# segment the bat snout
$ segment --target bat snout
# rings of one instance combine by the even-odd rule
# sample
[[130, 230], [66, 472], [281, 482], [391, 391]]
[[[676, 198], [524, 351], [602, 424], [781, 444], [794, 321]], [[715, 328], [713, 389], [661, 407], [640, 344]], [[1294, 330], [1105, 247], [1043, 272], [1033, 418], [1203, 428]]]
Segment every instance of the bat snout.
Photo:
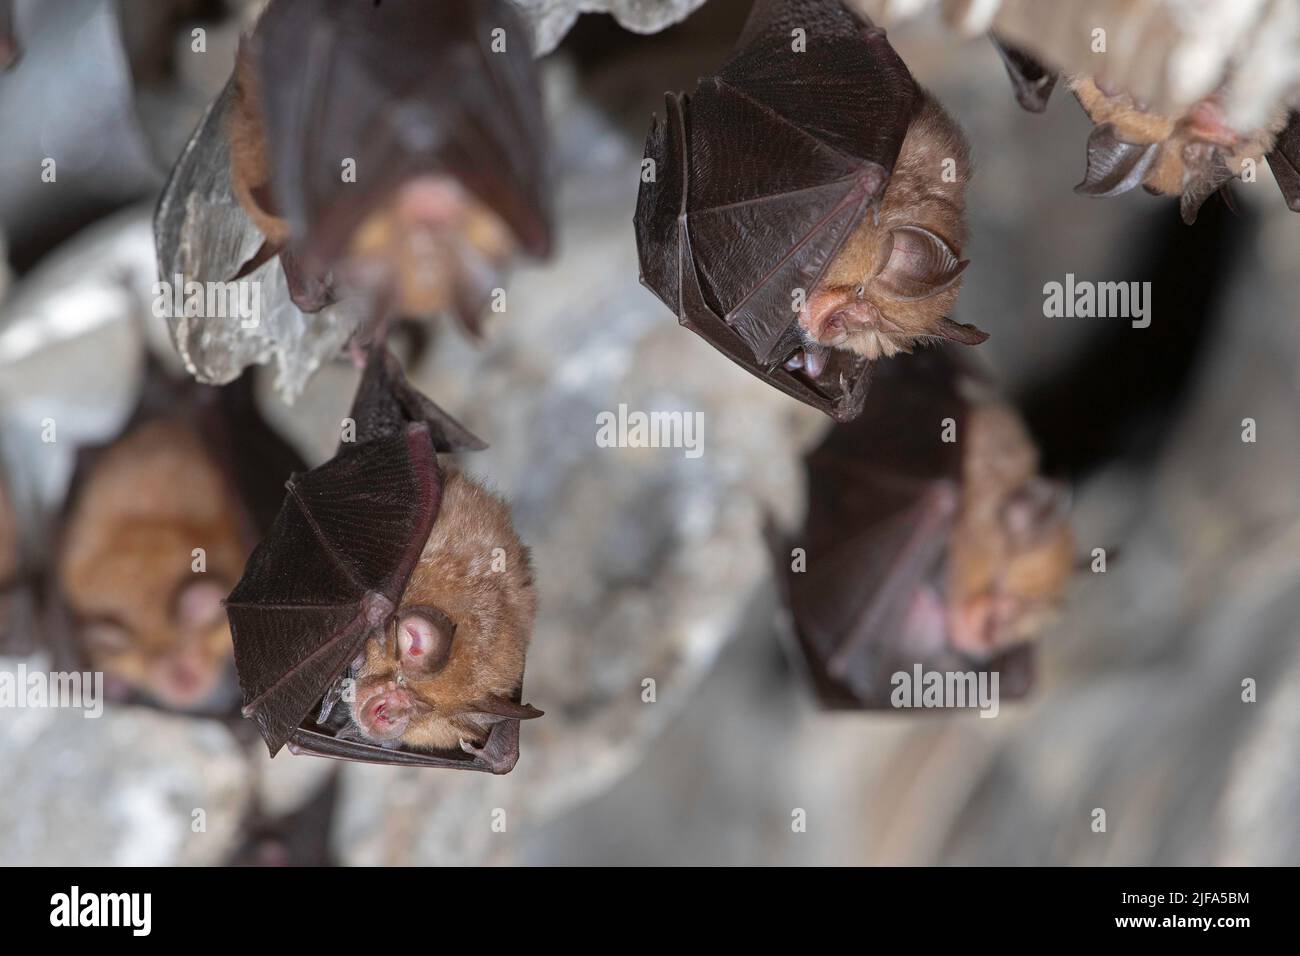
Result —
[[390, 740], [400, 737], [406, 730], [413, 712], [413, 705], [408, 694], [389, 680], [364, 701], [357, 714], [357, 720], [363, 733], [373, 740]]

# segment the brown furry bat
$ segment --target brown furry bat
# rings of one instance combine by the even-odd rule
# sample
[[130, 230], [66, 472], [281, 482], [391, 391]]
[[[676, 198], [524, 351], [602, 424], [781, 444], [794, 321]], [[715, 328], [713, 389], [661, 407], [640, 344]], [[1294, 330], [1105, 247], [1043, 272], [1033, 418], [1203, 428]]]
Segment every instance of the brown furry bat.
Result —
[[[826, 348], [846, 349], [871, 360], [911, 351], [917, 343], [942, 339], [977, 345], [988, 337], [985, 333], [947, 318], [960, 291], [961, 274], [969, 263], [959, 257], [965, 240], [965, 189], [971, 174], [969, 146], [960, 128], [930, 94], [921, 91], [922, 106], [909, 126], [877, 216], [864, 220], [829, 266], [818, 287], [799, 314], [799, 327], [810, 347], [788, 367], [803, 367], [815, 378], [824, 366]], [[943, 175], [946, 161], [952, 161], [951, 182]]]
[[1127, 94], [1105, 90], [1089, 76], [1076, 76], [1069, 79], [1070, 87], [1095, 126], [1088, 143], [1088, 166], [1084, 181], [1075, 190], [1093, 196], [1114, 196], [1140, 185], [1153, 194], [1181, 196], [1181, 212], [1185, 222], [1192, 223], [1206, 198], [1240, 176], [1247, 159], [1258, 165], [1274, 147], [1277, 136], [1287, 124], [1286, 110], [1281, 110], [1261, 129], [1240, 132], [1228, 125], [1214, 96], [1208, 97], [1177, 118], [1153, 112]]
[[[74, 617], [91, 668], [103, 670], [120, 695], [133, 690], [176, 710], [203, 707], [218, 691], [233, 664], [230, 631], [220, 601], [239, 576], [249, 548], [224, 476], [193, 428], [179, 420], [159, 419], [139, 426], [109, 447], [99, 458], [79, 491], [63, 534], [56, 570], [61, 592]], [[206, 573], [197, 575], [192, 567], [196, 547], [206, 551]]]
[[448, 469], [441, 511], [403, 594], [394, 627], [367, 642], [357, 679], [351, 715], [362, 736], [373, 741], [399, 740], [408, 747], [428, 750], [463, 749], [472, 754], [485, 746], [492, 723], [504, 717], [531, 716], [531, 709], [512, 703], [522, 682], [525, 656], [538, 606], [528, 551], [513, 532], [507, 504], [458, 471]]
[[946, 586], [946, 612], [949, 640], [953, 647], [981, 660], [1036, 636], [1053, 617], [1074, 568], [1074, 537], [1064, 515], [1063, 498], [1056, 487], [1038, 476], [1038, 454], [1018, 415], [1008, 406], [997, 402], [973, 406], [967, 425], [967, 445], [962, 464], [962, 491], [959, 510], [949, 546], [949, 568]]

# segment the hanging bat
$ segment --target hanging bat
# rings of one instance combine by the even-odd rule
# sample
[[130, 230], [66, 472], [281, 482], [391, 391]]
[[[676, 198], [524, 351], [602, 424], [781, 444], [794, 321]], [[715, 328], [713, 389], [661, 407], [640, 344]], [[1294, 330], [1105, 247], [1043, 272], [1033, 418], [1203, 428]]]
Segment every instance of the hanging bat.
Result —
[[917, 85], [883, 33], [835, 0], [757, 0], [733, 54], [714, 76], [701, 80], [693, 96], [667, 94], [664, 120], [655, 119], [648, 136], [635, 220], [642, 280], [682, 321], [750, 373], [841, 421], [861, 412], [875, 359], [909, 351], [920, 343], [946, 339], [976, 345], [986, 334], [948, 319], [965, 267], [964, 191], [971, 172], [965, 135], [931, 95]]
[[[1075, 189], [1081, 194], [1102, 197], [1117, 195], [1141, 185], [1152, 194], [1179, 196], [1182, 219], [1193, 224], [1202, 203], [1240, 176], [1249, 163], [1257, 166], [1267, 155], [1273, 163], [1274, 148], [1288, 123], [1288, 114], [1282, 109], [1261, 129], [1241, 132], [1230, 125], [1214, 96], [1202, 100], [1181, 116], [1174, 117], [1148, 110], [1143, 103], [1122, 91], [1105, 89], [1089, 76], [1071, 76], [1069, 86], [1095, 126], [1088, 140], [1087, 168], [1084, 181]], [[1291, 204], [1297, 193], [1286, 196]]]
[[226, 602], [246, 716], [254, 719], [273, 756], [287, 743], [292, 751], [368, 762], [508, 772], [518, 760], [518, 722], [543, 713], [519, 702], [526, 651], [537, 610], [529, 553], [512, 529], [507, 505], [459, 471], [439, 464], [437, 454], [485, 446], [407, 382], [399, 365], [385, 348], [374, 348], [350, 413], [358, 440], [342, 443], [333, 459], [290, 480], [284, 506]]
[[[1032, 640], [1051, 619], [1073, 567], [1073, 546], [1061, 488], [1037, 475], [1037, 453], [1017, 415], [970, 376], [948, 348], [900, 357], [879, 370], [881, 394], [855, 422], [837, 425], [807, 459], [809, 508], [803, 529], [779, 552], [778, 570], [804, 660], [823, 704], [848, 708], [890, 706], [891, 675], [922, 663], [927, 670], [999, 670], [1002, 693], [1014, 697], [1027, 691], [1032, 674]], [[803, 548], [806, 567], [789, 559], [794, 547]]]
[[267, 241], [249, 268], [279, 254], [295, 304], [314, 313], [347, 290], [372, 296], [382, 316], [429, 317], [450, 310], [475, 335], [487, 301], [517, 249], [544, 258], [551, 248], [547, 155], [538, 73], [531, 56], [529, 32], [505, 0], [386, 0], [382, 5], [343, 0], [272, 0], [252, 35], [241, 45], [233, 79], [233, 98], [226, 124], [234, 194]]
[[105, 673], [106, 693], [113, 699], [149, 703], [176, 710], [220, 714], [233, 712], [235, 704], [231, 636], [220, 601], [239, 576], [257, 538], [274, 515], [285, 478], [301, 465], [299, 458], [261, 419], [254, 404], [250, 375], [219, 389], [171, 377], [150, 357], [139, 402], [121, 435], [103, 447], [80, 449], [58, 539], [54, 571], [57, 614], [49, 628], [57, 658], [70, 669], [88, 668]]

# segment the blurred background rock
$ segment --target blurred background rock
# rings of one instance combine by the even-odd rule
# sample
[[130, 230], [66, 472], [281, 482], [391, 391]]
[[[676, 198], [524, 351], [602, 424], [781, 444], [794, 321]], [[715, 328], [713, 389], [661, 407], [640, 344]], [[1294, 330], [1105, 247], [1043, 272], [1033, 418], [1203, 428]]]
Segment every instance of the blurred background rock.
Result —
[[[446, 324], [413, 379], [493, 446], [462, 461], [512, 499], [519, 531], [535, 552], [543, 603], [524, 691], [548, 716], [524, 727], [519, 766], [507, 777], [343, 765], [285, 754], [268, 761], [260, 743], [219, 723], [120, 708], [94, 722], [76, 715], [0, 712], [1, 862], [188, 863], [278, 859], [246, 845], [252, 821], [292, 817], [298, 831], [323, 837], [297, 857], [348, 863], [1294, 863], [1300, 860], [1300, 493], [1300, 423], [1297, 401], [1300, 218], [1288, 212], [1268, 174], [1235, 188], [1236, 215], [1212, 199], [1193, 228], [1181, 225], [1175, 203], [1139, 193], [1101, 202], [1076, 196], [1089, 122], [1062, 90], [1042, 116], [1019, 110], [993, 47], [916, 19], [890, 30], [911, 70], [965, 126], [975, 151], [968, 272], [957, 316], [993, 333], [979, 353], [1025, 409], [1052, 472], [1074, 482], [1080, 555], [1107, 548], [1106, 574], [1081, 573], [1059, 626], [1046, 637], [1037, 692], [991, 721], [970, 715], [820, 714], [786, 660], [761, 527], [766, 512], [793, 523], [804, 505], [799, 457], [828, 423], [734, 368], [639, 287], [631, 220], [644, 133], [666, 90], [688, 90], [725, 55], [748, 7], [742, 0], [712, 0], [683, 22], [651, 37], [623, 31], [611, 16], [584, 16], [545, 64], [559, 183], [560, 254], [550, 263], [514, 273], [507, 315], [495, 316], [479, 349]], [[112, 1], [17, 4], [28, 56], [0, 82], [0, 221], [15, 276], [0, 309], [0, 440], [34, 551], [42, 551], [76, 443], [112, 435], [129, 409], [139, 359], [133, 316], [146, 319], [155, 266], [148, 231], [150, 204], [177, 149], [227, 75], [238, 30], [257, 4], [177, 3], [124, 31]], [[343, 364], [323, 369], [292, 409], [265, 390], [265, 411], [314, 462], [327, 456], [357, 379]], [[1043, 317], [1042, 286], [1070, 272], [1082, 279], [1152, 281], [1153, 323]], [[703, 410], [705, 451], [597, 448], [595, 415], [624, 403], [645, 410]], [[59, 144], [73, 161], [56, 185], [40, 182], [39, 161]], [[623, 3], [621, 13], [679, 19], [689, 3]], [[213, 30], [206, 59], [194, 61], [187, 40], [197, 22]], [[39, 442], [40, 419], [61, 421], [57, 445]], [[100, 67], [67, 64], [74, 37]], [[1258, 443], [1241, 442], [1245, 417], [1258, 422]], [[1242, 702], [1243, 679], [1258, 681], [1258, 703]], [[1091, 832], [1093, 808], [1106, 809], [1107, 833]], [[807, 811], [807, 832], [791, 832], [794, 809]], [[207, 832], [193, 832], [193, 809], [206, 809]], [[644, 679], [656, 680], [656, 702], [642, 702]], [[506, 832], [493, 831], [494, 810], [506, 811]]]

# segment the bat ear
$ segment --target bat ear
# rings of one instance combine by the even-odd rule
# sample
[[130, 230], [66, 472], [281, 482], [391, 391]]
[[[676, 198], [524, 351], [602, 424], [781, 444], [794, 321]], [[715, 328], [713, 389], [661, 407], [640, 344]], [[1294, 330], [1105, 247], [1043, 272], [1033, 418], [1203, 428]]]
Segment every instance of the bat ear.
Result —
[[935, 327], [934, 334], [944, 339], [968, 345], [978, 345], [989, 339], [989, 334], [970, 324], [964, 324], [958, 323], [947, 317], [943, 317]]
[[1075, 193], [1096, 197], [1110, 197], [1129, 191], [1141, 183], [1154, 163], [1157, 152], [1157, 143], [1144, 146], [1124, 142], [1116, 138], [1114, 124], [1104, 123], [1094, 128], [1087, 142], [1087, 168], [1084, 181], [1075, 187]]
[[533, 719], [543, 716], [544, 712], [527, 704], [516, 703], [498, 695], [491, 696], [480, 699], [469, 706], [464, 716], [475, 722], [489, 726], [507, 719]]
[[970, 263], [966, 260], [960, 260], [944, 240], [928, 229], [911, 225], [894, 228], [890, 233], [890, 246], [884, 266], [873, 281], [872, 285], [891, 298], [904, 301], [913, 301], [928, 298], [951, 286]]
[[445, 666], [450, 656], [456, 625], [448, 615], [437, 607], [420, 605], [402, 609], [397, 622], [397, 642], [401, 661], [429, 674], [435, 673]]

